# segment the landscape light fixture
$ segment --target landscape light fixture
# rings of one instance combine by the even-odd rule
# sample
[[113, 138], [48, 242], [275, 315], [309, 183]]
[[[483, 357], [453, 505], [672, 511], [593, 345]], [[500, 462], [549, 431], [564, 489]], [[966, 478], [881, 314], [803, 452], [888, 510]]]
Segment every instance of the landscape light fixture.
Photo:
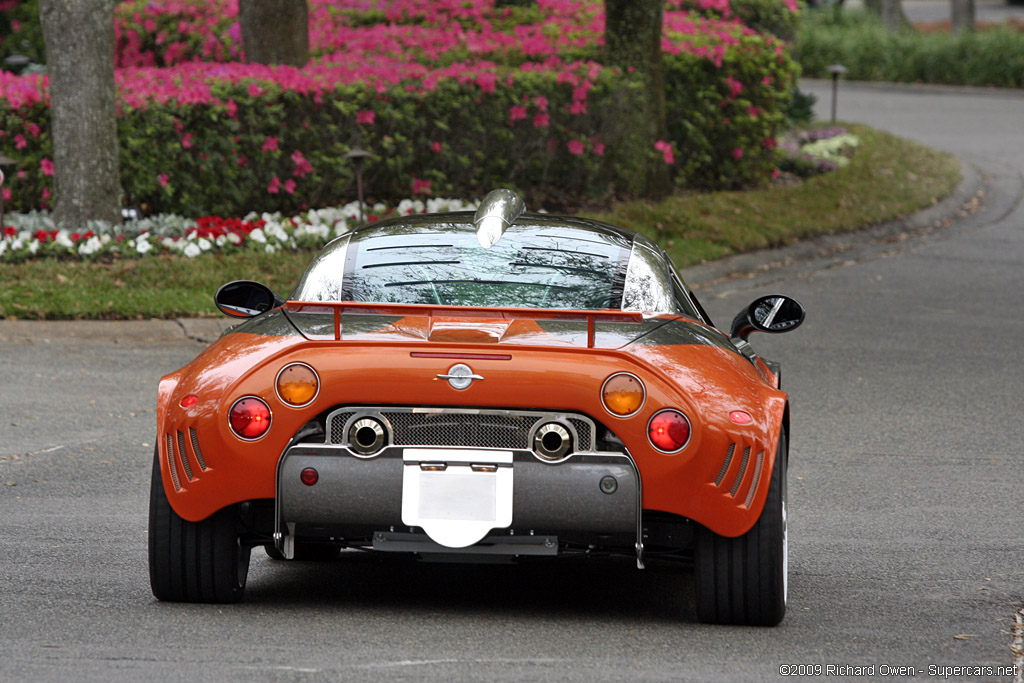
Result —
[[5, 167], [16, 163], [16, 161], [0, 152], [0, 229], [4, 228], [4, 208], [3, 201], [2, 186], [5, 180], [5, 175], [3, 169]]
[[837, 116], [837, 107], [838, 83], [840, 75], [847, 73], [848, 69], [841, 64], [836, 63], [827, 67], [827, 71], [832, 74], [832, 83], [833, 81], [832, 96], [831, 121], [835, 125]]
[[371, 156], [371, 153], [355, 145], [344, 157], [350, 159], [354, 165], [356, 177], [358, 201], [359, 205], [360, 223], [366, 222], [363, 208], [364, 202], [362, 179], [362, 167], [364, 159]]

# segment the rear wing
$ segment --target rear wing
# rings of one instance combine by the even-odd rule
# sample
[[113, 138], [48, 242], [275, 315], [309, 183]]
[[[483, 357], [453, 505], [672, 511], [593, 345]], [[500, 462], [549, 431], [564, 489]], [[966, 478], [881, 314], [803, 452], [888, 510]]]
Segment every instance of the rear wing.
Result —
[[613, 309], [581, 310], [507, 307], [503, 308], [494, 307], [449, 306], [429, 304], [408, 304], [349, 302], [312, 302], [289, 300], [284, 304], [287, 311], [300, 314], [304, 313], [333, 314], [334, 340], [341, 340], [341, 317], [346, 313], [369, 315], [412, 316], [428, 318], [428, 328], [433, 328], [433, 318], [446, 318], [524, 320], [548, 320], [587, 321], [587, 348], [593, 348], [595, 344], [595, 321], [642, 323], [644, 319], [643, 313]]

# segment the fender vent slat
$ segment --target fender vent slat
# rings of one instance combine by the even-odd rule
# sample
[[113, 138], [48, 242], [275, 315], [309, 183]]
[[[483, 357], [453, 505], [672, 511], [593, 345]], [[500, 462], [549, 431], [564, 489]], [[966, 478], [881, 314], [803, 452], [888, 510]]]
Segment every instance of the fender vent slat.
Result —
[[186, 476], [189, 481], [192, 481], [194, 478], [191, 467], [185, 447], [184, 436], [182, 432], [178, 429], [177, 434], [177, 438], [178, 448], [182, 464], [184, 468]]
[[744, 451], [740, 465], [739, 472], [738, 472], [731, 491], [731, 495], [735, 498], [745, 474], [749, 459], [750, 449], [749, 445]]
[[762, 469], [765, 452], [762, 450], [757, 456], [752, 480], [745, 503], [745, 507], [749, 508], [755, 496], [756, 491], [760, 482], [760, 478]]
[[731, 464], [736, 447], [736, 443], [732, 443], [729, 447], [721, 469], [715, 481], [715, 486], [720, 486]]
[[175, 450], [174, 439], [171, 434], [166, 434], [166, 447], [167, 459], [172, 481], [175, 491], [181, 490], [181, 487], [178, 475], [176, 463], [177, 457]]
[[192, 447], [198, 463], [202, 471], [206, 471], [210, 469], [206, 464], [200, 449], [195, 429], [190, 427], [189, 430], [189, 434]]

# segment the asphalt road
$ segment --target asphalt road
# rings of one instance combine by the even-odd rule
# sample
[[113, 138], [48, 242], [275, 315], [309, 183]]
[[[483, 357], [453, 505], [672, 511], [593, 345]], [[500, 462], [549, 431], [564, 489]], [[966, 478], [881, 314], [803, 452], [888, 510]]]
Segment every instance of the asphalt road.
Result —
[[[711, 627], [695, 623], [690, 576], [669, 566], [637, 571], [629, 561], [502, 567], [380, 563], [366, 558], [323, 565], [275, 563], [255, 552], [246, 602], [235, 607], [158, 604], [149, 592], [146, 564], [146, 514], [157, 379], [203, 348], [175, 323], [0, 323], [0, 681], [609, 680], [775, 680], [784, 665], [810, 665], [803, 672], [832, 672], [851, 680], [913, 666], [915, 678], [942, 679], [940, 667], [1013, 666], [1014, 620], [1024, 607], [1024, 532], [1021, 397], [1024, 374], [1015, 348], [1024, 337], [1024, 209], [1020, 204], [1024, 166], [1024, 95], [958, 89], [859, 87], [843, 84], [840, 114], [956, 153], [964, 160], [967, 179], [956, 201], [969, 204], [960, 218], [950, 203], [915, 222], [695, 269], [690, 277], [719, 324], [761, 292], [783, 291], [799, 298], [810, 311], [806, 325], [792, 334], [756, 340], [764, 354], [783, 362], [794, 406], [790, 475], [790, 612], [774, 629]], [[946, 679], [1014, 681], [1014, 675], [992, 674]], [[827, 84], [804, 84], [827, 104]]]

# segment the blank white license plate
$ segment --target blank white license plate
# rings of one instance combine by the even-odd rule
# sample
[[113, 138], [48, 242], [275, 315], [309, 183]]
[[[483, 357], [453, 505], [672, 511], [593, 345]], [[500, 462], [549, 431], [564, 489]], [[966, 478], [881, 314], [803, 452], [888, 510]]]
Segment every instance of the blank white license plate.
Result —
[[[406, 449], [404, 453], [402, 519], [404, 524], [422, 528], [433, 541], [448, 547], [466, 547], [484, 538], [492, 529], [510, 527], [512, 519], [512, 453], [505, 451], [426, 449]], [[423, 462], [444, 465], [444, 469], [433, 470], [421, 468]], [[484, 466], [494, 471], [474, 471], [472, 465]]]

